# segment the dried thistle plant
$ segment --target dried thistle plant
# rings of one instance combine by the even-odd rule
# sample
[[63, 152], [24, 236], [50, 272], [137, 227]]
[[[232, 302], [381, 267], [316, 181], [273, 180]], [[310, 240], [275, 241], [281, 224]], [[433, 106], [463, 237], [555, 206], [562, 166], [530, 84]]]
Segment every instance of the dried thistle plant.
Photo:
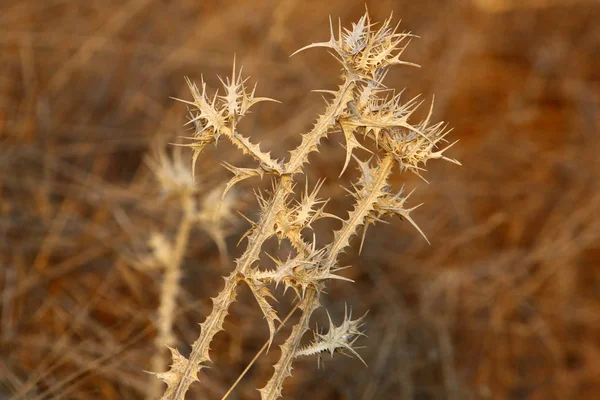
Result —
[[[234, 205], [234, 196], [230, 195], [221, 199], [223, 188], [219, 187], [204, 192], [202, 186], [195, 181], [189, 163], [183, 161], [181, 147], [175, 148], [169, 157], [163, 144], [156, 144], [153, 149], [153, 154], [146, 157], [146, 163], [155, 176], [164, 200], [171, 200], [170, 205], [180, 210], [181, 216], [177, 224], [176, 231], [172, 239], [158, 232], [151, 233], [148, 241], [150, 251], [136, 257], [135, 263], [138, 267], [148, 270], [160, 269], [163, 273], [160, 285], [159, 305], [155, 322], [157, 333], [155, 340], [156, 350], [151, 359], [151, 370], [164, 370], [168, 364], [166, 349], [177, 345], [173, 331], [174, 319], [177, 309], [177, 298], [180, 292], [180, 284], [182, 264], [193, 227], [198, 227], [208, 234], [218, 246], [222, 259], [226, 261], [226, 248], [225, 244], [226, 228], [232, 218], [232, 209]], [[152, 399], [158, 398], [161, 392], [160, 381], [153, 378], [147, 392], [147, 398]]]
[[[190, 385], [198, 379], [198, 372], [210, 362], [209, 347], [214, 336], [221, 330], [229, 308], [235, 302], [238, 286], [244, 282], [253, 293], [269, 327], [269, 345], [273, 340], [280, 318], [270, 302], [274, 297], [271, 284], [292, 288], [296, 292], [302, 315], [281, 347], [281, 355], [267, 384], [259, 390], [262, 400], [278, 399], [281, 395], [284, 380], [291, 375], [293, 361], [298, 357], [340, 352], [359, 356], [352, 346], [362, 334], [363, 317], [353, 320], [348, 312], [340, 326], [331, 323], [327, 333], [315, 332], [314, 342], [302, 347], [301, 340], [310, 327], [309, 323], [313, 312], [321, 306], [319, 300], [329, 279], [349, 280], [339, 275], [339, 257], [349, 245], [350, 239], [362, 229], [364, 234], [368, 226], [386, 217], [395, 215], [407, 220], [423, 234], [411, 217], [412, 208], [407, 206], [408, 195], [401, 189], [395, 193], [387, 182], [394, 168], [411, 171], [420, 176], [428, 159], [442, 159], [459, 164], [443, 154], [450, 146], [439, 149], [448, 131], [443, 123], [430, 123], [432, 107], [425, 119], [413, 124], [411, 117], [420, 104], [416, 99], [403, 103], [399, 94], [387, 88], [383, 82], [389, 68], [395, 65], [415, 65], [399, 59], [413, 35], [399, 31], [390, 18], [379, 24], [373, 23], [366, 12], [350, 29], [339, 28], [336, 34], [330, 21], [331, 38], [326, 42], [314, 43], [297, 51], [320, 47], [328, 48], [342, 66], [342, 82], [337, 90], [327, 91], [332, 97], [310, 131], [303, 134], [301, 144], [291, 152], [286, 162], [272, 158], [238, 130], [238, 123], [255, 103], [274, 100], [255, 96], [255, 87], [249, 91], [246, 80], [236, 69], [235, 61], [231, 78], [221, 81], [224, 91], [209, 97], [204, 80], [199, 86], [187, 80], [194, 100], [180, 100], [190, 106], [195, 131], [189, 146], [193, 151], [193, 165], [205, 147], [224, 137], [257, 162], [256, 168], [241, 168], [228, 164], [224, 166], [234, 174], [225, 187], [225, 193], [235, 184], [250, 177], [270, 175], [274, 186], [268, 194], [257, 194], [260, 215], [245, 235], [248, 247], [235, 262], [235, 268], [225, 279], [224, 289], [214, 298], [212, 311], [201, 325], [200, 335], [193, 345], [188, 359], [171, 347], [173, 362], [169, 371], [155, 374], [167, 384], [162, 400], [182, 400]], [[326, 200], [317, 196], [323, 182], [317, 182], [312, 191], [306, 186], [300, 200], [294, 200], [297, 187], [294, 179], [304, 175], [303, 167], [310, 153], [319, 151], [320, 140], [339, 127], [346, 139], [346, 158], [342, 174], [354, 157], [359, 167], [360, 178], [347, 189], [355, 203], [345, 219], [325, 212]], [[275, 259], [275, 269], [260, 269], [259, 262], [263, 244], [272, 237], [288, 241], [295, 251], [284, 260]], [[332, 242], [321, 248], [317, 247], [315, 238], [309, 239], [313, 221], [329, 217], [340, 218], [342, 226], [336, 231]], [[374, 154], [367, 162], [353, 153], [356, 148]], [[370, 150], [364, 142], [373, 142]]]

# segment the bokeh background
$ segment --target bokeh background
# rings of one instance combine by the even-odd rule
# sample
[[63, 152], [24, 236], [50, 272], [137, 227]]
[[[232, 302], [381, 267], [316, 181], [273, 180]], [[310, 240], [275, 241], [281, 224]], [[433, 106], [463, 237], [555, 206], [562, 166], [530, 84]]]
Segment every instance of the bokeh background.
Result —
[[[370, 228], [360, 256], [356, 239], [342, 261], [354, 267], [344, 272], [357, 283], [333, 282], [323, 302], [337, 322], [342, 318], [345, 302], [359, 315], [370, 310], [360, 353], [370, 367], [340, 354], [319, 370], [315, 359], [299, 360], [283, 394], [291, 399], [592, 399], [600, 393], [600, 6], [595, 0], [379, 1], [367, 2], [373, 20], [383, 20], [393, 11], [402, 28], [418, 35], [403, 55], [423, 68], [398, 67], [389, 74], [389, 85], [430, 101], [435, 93], [435, 118], [449, 122], [459, 143], [448, 153], [462, 162], [462, 167], [440, 162], [428, 164], [427, 184], [413, 176], [398, 176], [394, 184], [416, 189], [412, 204], [425, 203], [413, 216], [432, 242], [428, 245], [408, 223], [398, 221]], [[328, 39], [328, 15], [347, 26], [364, 12], [363, 1], [27, 0], [1, 0], [0, 13], [0, 397], [27, 399], [143, 399], [155, 333], [153, 326], [161, 273], [136, 269], [127, 255], [144, 244], [150, 231], [173, 232], [179, 215], [157, 193], [155, 180], [143, 160], [154, 140], [173, 141], [185, 134], [185, 107], [169, 97], [189, 98], [183, 77], [199, 80], [202, 73], [211, 87], [229, 73], [234, 56], [258, 85], [257, 94], [278, 99], [282, 104], [262, 103], [244, 123], [249, 136], [281, 158], [297, 144], [323, 106], [320, 95], [309, 91], [336, 87], [340, 68], [324, 50], [312, 50], [289, 59], [291, 52], [311, 42]], [[213, 346], [214, 367], [203, 371], [189, 398], [219, 399], [267, 339], [267, 327], [250, 293], [244, 289]], [[232, 262], [223, 262], [214, 243], [200, 230], [194, 232], [186, 257], [175, 331], [181, 353], [186, 353]], [[344, 157], [340, 134], [333, 133], [306, 169], [311, 183], [324, 176], [329, 211], [341, 213], [350, 202], [338, 185], [347, 184], [353, 172], [337, 179]], [[217, 185], [228, 176], [219, 163], [252, 164], [222, 143], [204, 153], [197, 170], [206, 189]], [[229, 399], [256, 399], [279, 353], [275, 346], [256, 363]], [[250, 188], [270, 185], [258, 180], [240, 188], [239, 209], [247, 216], [257, 212]], [[229, 252], [233, 258], [245, 247], [235, 245], [248, 226], [241, 217], [230, 229]], [[284, 316], [292, 299], [289, 294], [277, 306]], [[325, 237], [336, 222], [318, 226]]]

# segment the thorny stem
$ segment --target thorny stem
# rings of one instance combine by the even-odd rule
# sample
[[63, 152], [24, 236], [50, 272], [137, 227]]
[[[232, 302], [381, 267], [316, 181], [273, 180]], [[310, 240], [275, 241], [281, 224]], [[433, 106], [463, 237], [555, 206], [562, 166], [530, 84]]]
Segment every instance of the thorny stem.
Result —
[[336, 233], [336, 238], [331, 247], [326, 263], [329, 266], [334, 265], [337, 259], [347, 245], [349, 238], [355, 234], [357, 230], [363, 223], [368, 214], [376, 203], [383, 189], [386, 185], [394, 164], [394, 157], [388, 153], [379, 165], [378, 175], [373, 187], [368, 196], [356, 203], [355, 208], [349, 217], [344, 223], [342, 229]]
[[[180, 379], [176, 390], [171, 398], [179, 400], [184, 398], [185, 394], [191, 383], [197, 380], [196, 374], [200, 368], [202, 362], [209, 361], [208, 353], [210, 342], [216, 333], [220, 330], [228, 311], [227, 307], [236, 300], [236, 289], [241, 279], [236, 270], [225, 279], [225, 287], [213, 301], [213, 308], [211, 313], [201, 325], [201, 333], [199, 338], [193, 343], [189, 360], [186, 364], [184, 372]], [[222, 307], [221, 304], [228, 306]], [[206, 331], [206, 334], [201, 334]]]
[[[181, 200], [183, 212], [176, 236], [171, 261], [168, 265], [165, 265], [164, 278], [161, 285], [157, 324], [158, 333], [155, 339], [155, 343], [156, 349], [151, 361], [152, 371], [163, 371], [166, 367], [167, 361], [166, 346], [174, 346], [174, 340], [172, 330], [176, 308], [176, 304], [181, 273], [181, 266], [189, 240], [190, 235], [193, 224], [194, 209], [195, 205], [191, 194], [186, 193]], [[161, 382], [152, 376], [151, 385], [147, 394], [148, 399], [156, 399], [161, 389]]]
[[[281, 347], [281, 353], [279, 361], [274, 367], [275, 371], [263, 389], [260, 390], [262, 400], [274, 400], [280, 397], [284, 380], [291, 375], [293, 360], [300, 346], [301, 340], [305, 333], [310, 329], [309, 324], [313, 312], [320, 307], [319, 296], [322, 289], [310, 286], [300, 304], [302, 315], [300, 321], [293, 329], [289, 337]], [[346, 246], [350, 237], [354, 235], [376, 203], [382, 190], [387, 184], [387, 180], [391, 173], [394, 162], [394, 158], [388, 153], [379, 165], [379, 171], [377, 179], [370, 194], [356, 203], [354, 211], [344, 223], [342, 229], [337, 234], [325, 263], [329, 266], [334, 265]]]
[[300, 342], [305, 332], [310, 329], [309, 323], [313, 312], [319, 307], [317, 291], [312, 287], [306, 290], [305, 296], [301, 301], [299, 308], [302, 308], [302, 314], [298, 323], [294, 326], [290, 335], [281, 347], [282, 350], [279, 361], [274, 366], [274, 372], [272, 376], [265, 387], [260, 390], [262, 400], [269, 399], [278, 399], [281, 395], [281, 389], [286, 378], [291, 375], [291, 367], [295, 354], [295, 350], [300, 346]]
[[[346, 103], [348, 95], [354, 87], [354, 80], [345, 75], [345, 80], [341, 88], [338, 92], [330, 107], [331, 112], [323, 115], [319, 118], [311, 131], [303, 136], [301, 144], [291, 152], [290, 158], [285, 167], [286, 173], [291, 174], [298, 172], [306, 160], [309, 153], [316, 149], [320, 141], [327, 133], [330, 126], [336, 124], [335, 117]], [[322, 132], [317, 136], [315, 132]]]
[[319, 118], [311, 131], [303, 135], [302, 143], [291, 153], [291, 157], [285, 168], [285, 173], [281, 175], [267, 207], [248, 239], [248, 246], [245, 252], [236, 262], [236, 268], [225, 280], [225, 287], [213, 301], [213, 309], [201, 326], [201, 331], [198, 339], [193, 343], [190, 356], [186, 363], [182, 376], [178, 379], [177, 386], [172, 396], [164, 395], [162, 399], [183, 400], [186, 393], [191, 383], [197, 379], [196, 374], [202, 367], [202, 363], [209, 361], [209, 347], [215, 335], [222, 329], [222, 325], [231, 304], [235, 301], [238, 285], [246, 273], [259, 258], [263, 243], [273, 235], [273, 228], [278, 212], [283, 209], [289, 197], [293, 192], [293, 174], [302, 172], [300, 168], [306, 160], [310, 152], [314, 151], [319, 142], [336, 122], [336, 118], [345, 105], [354, 83], [350, 78], [346, 77], [344, 83], [326, 112]]

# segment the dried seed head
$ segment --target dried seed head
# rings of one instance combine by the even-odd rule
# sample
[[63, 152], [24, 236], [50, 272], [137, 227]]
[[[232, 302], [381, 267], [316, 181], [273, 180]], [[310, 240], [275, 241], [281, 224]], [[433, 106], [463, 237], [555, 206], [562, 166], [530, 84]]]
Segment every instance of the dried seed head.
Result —
[[385, 20], [381, 26], [377, 28], [378, 23], [372, 23], [366, 11], [357, 23], [353, 23], [351, 29], [342, 28], [340, 23], [338, 28], [337, 39], [334, 31], [333, 24], [330, 18], [330, 39], [326, 42], [313, 43], [298, 50], [294, 54], [307, 49], [317, 47], [323, 47], [330, 48], [336, 53], [336, 57], [346, 71], [360, 79], [377, 79], [380, 74], [390, 66], [394, 65], [403, 64], [419, 66], [399, 59], [413, 35], [406, 32], [398, 32], [398, 25], [392, 26], [392, 16]]
[[266, 283], [274, 282], [276, 287], [282, 282], [285, 286], [285, 290], [292, 288], [300, 298], [303, 298], [308, 288], [311, 287], [319, 291], [321, 290], [325, 281], [331, 279], [343, 280], [353, 282], [352, 280], [335, 274], [342, 269], [338, 267], [330, 268], [323, 263], [327, 255], [327, 249], [316, 249], [313, 242], [312, 248], [308, 249], [308, 255], [298, 255], [285, 261], [271, 257], [277, 266], [274, 270], [260, 271], [254, 271], [249, 274], [254, 279]]
[[219, 107], [223, 110], [226, 117], [237, 121], [246, 114], [253, 105], [263, 101], [279, 102], [276, 100], [265, 97], [255, 97], [256, 83], [250, 92], [245, 84], [250, 77], [242, 78], [242, 66], [238, 72], [236, 72], [236, 63], [234, 59], [231, 78], [227, 77], [225, 81], [219, 77], [225, 91], [225, 95], [218, 97], [220, 101]]
[[185, 145], [193, 149], [192, 167], [194, 166], [201, 151], [209, 144], [216, 143], [222, 135], [226, 137], [245, 154], [250, 155], [258, 161], [260, 167], [264, 172], [281, 174], [282, 166], [280, 162], [271, 158], [270, 154], [262, 152], [258, 145], [251, 143], [248, 138], [241, 135], [235, 130], [239, 120], [248, 113], [250, 108], [259, 102], [268, 101], [279, 102], [273, 99], [264, 97], [255, 97], [256, 86], [249, 92], [246, 83], [249, 78], [242, 78], [241, 71], [236, 72], [235, 59], [231, 78], [221, 79], [225, 94], [220, 96], [217, 90], [211, 99], [207, 94], [205, 81], [201, 78], [201, 91], [196, 84], [186, 78], [187, 83], [193, 97], [193, 101], [177, 99], [191, 107], [190, 113], [191, 117], [187, 124], [193, 124], [195, 128], [193, 136], [189, 138], [193, 142]]
[[339, 326], [334, 325], [328, 311], [329, 327], [328, 332], [324, 334], [319, 332], [318, 328], [313, 332], [314, 336], [313, 342], [296, 352], [295, 357], [315, 355], [319, 355], [318, 363], [322, 362], [320, 354], [327, 352], [333, 357], [335, 353], [339, 352], [348, 355], [353, 355], [366, 365], [365, 361], [359, 355], [354, 348], [354, 344], [358, 338], [365, 335], [362, 330], [363, 324], [363, 320], [366, 314], [356, 320], [352, 320], [352, 310], [348, 311], [346, 306], [344, 320]]
[[172, 152], [171, 156], [168, 155], [167, 151], [163, 145], [155, 144], [153, 147], [153, 154], [145, 158], [145, 162], [152, 171], [157, 179], [162, 192], [167, 196], [178, 196], [185, 195], [196, 192], [198, 188], [194, 181], [193, 175], [188, 163], [182, 160], [181, 148], [175, 148]]
[[324, 209], [328, 201], [318, 198], [318, 193], [325, 180], [318, 181], [311, 192], [308, 188], [308, 180], [306, 180], [305, 190], [300, 200], [292, 202], [293, 204], [287, 206], [277, 214], [275, 225], [275, 232], [280, 240], [285, 238], [296, 244], [303, 242], [301, 232], [306, 229], [312, 229], [312, 223], [322, 218], [337, 218], [337, 217], [324, 211]]

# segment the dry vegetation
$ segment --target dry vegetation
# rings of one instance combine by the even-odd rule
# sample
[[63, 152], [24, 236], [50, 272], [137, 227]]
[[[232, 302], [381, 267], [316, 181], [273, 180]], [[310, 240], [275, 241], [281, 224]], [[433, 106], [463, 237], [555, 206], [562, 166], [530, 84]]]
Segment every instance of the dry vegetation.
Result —
[[[285, 159], [325, 106], [313, 89], [337, 89], [340, 65], [324, 52], [314, 51], [288, 58], [298, 47], [327, 38], [327, 15], [338, 16], [346, 27], [364, 12], [363, 2], [274, 2], [124, 1], [4, 0], [0, 8], [0, 396], [22, 399], [77, 398], [144, 398], [156, 379], [143, 371], [168, 362], [156, 343], [171, 343], [187, 356], [198, 335], [198, 323], [211, 313], [213, 298], [247, 244], [235, 245], [250, 225], [241, 217], [213, 206], [230, 174], [220, 163], [253, 169], [253, 161], [224, 140], [202, 152], [196, 166], [199, 189], [188, 191], [190, 150], [163, 157], [164, 144], [192, 134], [184, 126], [186, 107], [168, 97], [190, 98], [183, 76], [199, 83], [201, 72], [211, 88], [220, 84], [215, 75], [229, 76], [233, 56], [259, 84], [258, 95], [277, 99], [284, 104], [257, 104], [239, 127], [275, 159]], [[347, 302], [357, 317], [366, 313], [366, 337], [358, 340], [361, 360], [324, 356], [325, 369], [318, 369], [314, 357], [299, 358], [282, 391], [286, 399], [365, 399], [592, 399], [600, 387], [600, 108], [600, 7], [595, 1], [540, 1], [481, 0], [458, 2], [381, 1], [368, 5], [373, 21], [383, 21], [393, 9], [403, 28], [419, 35], [402, 56], [424, 68], [395, 68], [387, 77], [389, 87], [406, 88], [406, 100], [421, 92], [427, 101], [435, 94], [435, 120], [449, 120], [460, 143], [451, 152], [465, 167], [442, 163], [428, 164], [427, 183], [406, 173], [391, 176], [391, 186], [416, 189], [411, 204], [426, 203], [411, 215], [433, 243], [429, 246], [406, 222], [370, 227], [359, 256], [360, 237], [354, 238], [340, 263], [354, 266], [338, 273], [356, 282], [331, 281], [321, 302], [337, 325], [343, 320]], [[211, 347], [212, 368], [202, 369], [186, 398], [221, 398], [270, 336], [268, 327], [250, 289], [240, 286], [235, 303]], [[303, 169], [312, 186], [325, 177], [319, 196], [330, 199], [326, 210], [342, 215], [354, 202], [338, 184], [358, 179], [355, 163], [338, 179], [346, 157], [343, 134], [334, 132]], [[255, 399], [271, 375], [282, 345], [300, 315], [298, 310], [228, 398]], [[271, 189], [267, 178], [242, 181], [231, 198], [232, 207], [255, 221], [259, 213], [251, 188]], [[325, 219], [314, 224], [323, 246], [331, 241], [340, 221]], [[294, 306], [293, 289], [284, 296], [274, 306], [282, 320]], [[328, 327], [327, 314], [318, 310], [312, 321]], [[278, 240], [270, 240], [262, 249], [276, 255]], [[182, 287], [175, 299], [169, 283], [179, 279]], [[159, 314], [172, 321], [154, 326]]]

